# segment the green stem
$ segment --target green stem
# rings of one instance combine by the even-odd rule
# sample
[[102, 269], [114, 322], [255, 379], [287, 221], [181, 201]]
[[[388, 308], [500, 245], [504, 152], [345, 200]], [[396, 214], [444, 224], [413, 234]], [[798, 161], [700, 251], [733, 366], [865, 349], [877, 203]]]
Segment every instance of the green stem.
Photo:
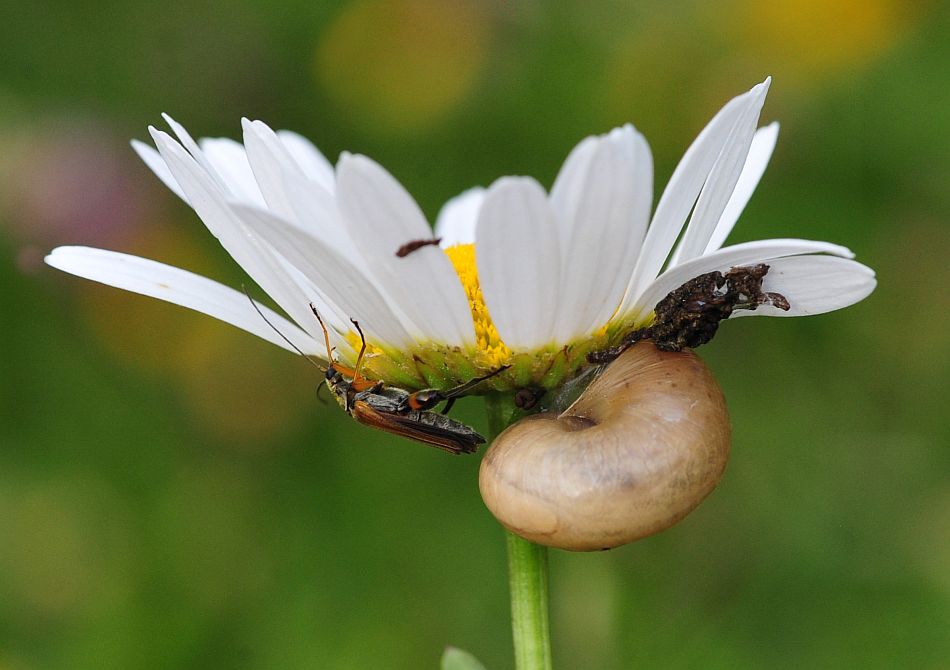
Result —
[[514, 646], [517, 670], [552, 670], [548, 614], [548, 593], [547, 548], [528, 541], [508, 531], [507, 536], [507, 546]]
[[[513, 637], [516, 665], [516, 670], [552, 670], [548, 613], [548, 587], [547, 548], [533, 543], [506, 530]], [[513, 416], [505, 416], [506, 405], [503, 396], [487, 396], [486, 401], [490, 436], [492, 441], [506, 426]]]

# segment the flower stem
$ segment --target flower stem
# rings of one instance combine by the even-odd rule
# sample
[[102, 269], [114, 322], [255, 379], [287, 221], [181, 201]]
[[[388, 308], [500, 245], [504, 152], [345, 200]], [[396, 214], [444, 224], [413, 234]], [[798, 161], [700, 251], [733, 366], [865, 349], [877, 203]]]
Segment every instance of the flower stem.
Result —
[[[548, 613], [548, 585], [547, 548], [533, 543], [511, 532], [506, 530], [514, 651], [517, 670], [552, 670]], [[490, 436], [492, 440], [506, 427], [512, 417], [505, 417], [505, 403], [502, 396], [486, 396], [486, 402]]]
[[516, 665], [516, 670], [552, 670], [548, 616], [548, 593], [547, 548], [533, 543], [507, 531], [507, 547], [512, 616], [512, 625]]

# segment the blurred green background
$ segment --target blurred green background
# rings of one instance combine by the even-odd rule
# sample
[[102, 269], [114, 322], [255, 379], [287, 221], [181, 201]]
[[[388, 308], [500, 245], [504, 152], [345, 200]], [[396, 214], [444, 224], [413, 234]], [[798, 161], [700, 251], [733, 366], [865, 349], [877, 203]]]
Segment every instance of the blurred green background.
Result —
[[[0, 668], [434, 668], [446, 643], [469, 649], [492, 670], [512, 667], [503, 535], [479, 500], [476, 458], [457, 458], [364, 428], [313, 397], [318, 375], [301, 360], [207, 317], [57, 273], [40, 262], [52, 245], [81, 243], [145, 255], [238, 285], [245, 280], [193, 215], [140, 164], [126, 143], [168, 111], [197, 135], [239, 137], [241, 115], [305, 133], [333, 159], [343, 149], [371, 154], [404, 182], [431, 218], [454, 193], [504, 174], [532, 174], [549, 186], [564, 156], [580, 138], [631, 120], [648, 137], [655, 154], [658, 193], [687, 144], [724, 101], [771, 74], [775, 78], [762, 120], [783, 123], [776, 155], [731, 241], [776, 237], [825, 239], [848, 245], [879, 274], [879, 290], [855, 308], [811, 319], [740, 319], [701, 352], [724, 385], [734, 421], [733, 459], [720, 487], [694, 515], [663, 534], [611, 552], [551, 555], [554, 654], [557, 668], [950, 668], [950, 262], [950, 7], [947, 3], [864, 0], [609, 2], [437, 2], [433, 0], [366, 0], [355, 2], [54, 2], [0, 9], [0, 501]], [[461, 402], [460, 416], [484, 428], [479, 400]]]

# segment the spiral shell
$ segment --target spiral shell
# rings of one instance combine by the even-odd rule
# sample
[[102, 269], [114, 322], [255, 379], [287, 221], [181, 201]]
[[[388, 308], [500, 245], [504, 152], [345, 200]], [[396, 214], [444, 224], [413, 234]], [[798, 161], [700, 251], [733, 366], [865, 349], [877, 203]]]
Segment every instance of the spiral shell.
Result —
[[621, 354], [565, 412], [532, 415], [509, 427], [497, 437], [480, 464], [479, 485], [485, 504], [505, 527], [533, 542], [569, 550], [586, 551], [616, 547], [667, 529], [692, 511], [716, 486], [728, 461], [731, 432], [726, 404], [718, 384], [703, 362], [692, 351], [662, 352], [650, 342], [641, 342]]

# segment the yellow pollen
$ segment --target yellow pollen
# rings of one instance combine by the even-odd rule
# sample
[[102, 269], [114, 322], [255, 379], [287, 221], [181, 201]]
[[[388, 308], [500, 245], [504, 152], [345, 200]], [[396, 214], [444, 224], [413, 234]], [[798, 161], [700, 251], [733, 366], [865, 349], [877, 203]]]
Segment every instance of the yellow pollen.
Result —
[[[354, 330], [349, 330], [344, 337], [358, 355], [363, 341], [358, 332]], [[364, 364], [369, 363], [371, 359], [382, 354], [382, 350], [372, 344], [367, 343], [364, 358]], [[356, 362], [355, 356], [352, 362]]]
[[488, 363], [492, 366], [502, 365], [510, 359], [512, 352], [501, 340], [488, 312], [480, 287], [475, 259], [475, 244], [461, 244], [444, 249], [461, 281], [469, 301], [474, 325], [477, 347], [489, 358]]

